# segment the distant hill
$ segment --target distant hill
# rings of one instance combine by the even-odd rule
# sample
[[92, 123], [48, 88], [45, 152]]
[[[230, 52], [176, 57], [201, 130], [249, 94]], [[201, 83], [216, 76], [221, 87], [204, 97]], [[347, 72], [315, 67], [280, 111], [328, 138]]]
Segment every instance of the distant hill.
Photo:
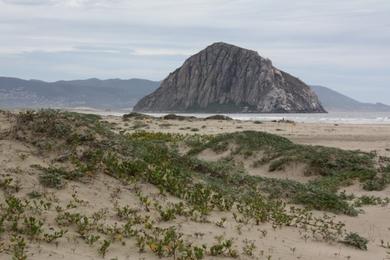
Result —
[[366, 103], [360, 102], [347, 96], [326, 87], [313, 85], [311, 86], [314, 91], [318, 96], [322, 104], [327, 111], [340, 112], [390, 112], [390, 106], [380, 103], [373, 104], [371, 103]]
[[134, 106], [137, 101], [146, 95], [152, 92], [159, 86], [160, 82], [151, 81], [142, 79], [131, 79], [127, 80], [115, 79], [102, 80], [96, 79], [51, 82], [47, 82], [36, 80], [25, 80], [14, 78], [0, 77], [0, 107], [5, 108], [25, 108], [48, 107], [89, 107], [107, 109], [130, 108]]

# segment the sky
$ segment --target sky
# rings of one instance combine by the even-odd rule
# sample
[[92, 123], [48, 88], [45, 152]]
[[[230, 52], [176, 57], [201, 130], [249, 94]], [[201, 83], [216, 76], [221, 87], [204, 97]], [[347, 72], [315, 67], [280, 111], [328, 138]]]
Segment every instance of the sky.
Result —
[[172, 71], [183, 64], [186, 58], [213, 43], [222, 41], [257, 51], [261, 56], [271, 59], [275, 66], [298, 77], [307, 83], [326, 86], [362, 101], [390, 103], [390, 0], [193, 0], [0, 0], [0, 76], [8, 76], [26, 79], [39, 79], [49, 81], [94, 78], [142, 78], [161, 81]]

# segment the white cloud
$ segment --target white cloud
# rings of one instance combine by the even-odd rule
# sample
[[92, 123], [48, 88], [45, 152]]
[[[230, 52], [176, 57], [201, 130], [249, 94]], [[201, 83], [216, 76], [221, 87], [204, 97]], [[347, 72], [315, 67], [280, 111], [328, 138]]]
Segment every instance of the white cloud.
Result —
[[2, 2], [6, 4], [21, 5], [46, 5], [54, 3], [57, 0], [0, 0], [0, 2]]
[[[263, 55], [272, 59], [277, 66], [297, 74], [302, 78], [318, 84], [331, 82], [335, 88], [349, 86], [352, 93], [357, 85], [362, 93], [363, 85], [375, 74], [378, 79], [389, 79], [385, 71], [390, 69], [390, 1], [386, 0], [333, 0], [323, 1], [301, 0], [139, 0], [0, 0], [0, 34], [5, 36], [0, 43], [0, 71], [5, 71], [8, 75], [23, 73], [35, 73], [34, 78], [60, 79], [65, 75], [72, 77], [142, 77], [160, 79], [182, 63], [185, 57], [190, 55], [215, 41], [224, 41], [254, 49]], [[45, 67], [53, 66], [52, 61], [57, 59], [64, 64], [48, 74]], [[372, 88], [383, 89], [386, 83], [378, 80]], [[25, 59], [34, 70], [24, 66], [19, 59]], [[71, 68], [77, 66], [77, 72], [67, 69], [62, 75], [61, 68]], [[98, 66], [105, 63], [110, 64], [102, 69]], [[85, 59], [82, 66], [79, 59]], [[94, 71], [102, 74], [91, 75]], [[13, 69], [9, 66], [10, 62], [14, 65]], [[390, 93], [383, 99], [390, 98]]]
[[119, 2], [122, 0], [0, 0], [0, 2], [11, 5], [61, 5], [71, 7], [96, 6], [103, 6], [117, 2]]
[[187, 56], [193, 55], [196, 51], [195, 49], [191, 49], [187, 50], [183, 49], [173, 49], [155, 48], [136, 48], [133, 52], [134, 55], [147, 56]]

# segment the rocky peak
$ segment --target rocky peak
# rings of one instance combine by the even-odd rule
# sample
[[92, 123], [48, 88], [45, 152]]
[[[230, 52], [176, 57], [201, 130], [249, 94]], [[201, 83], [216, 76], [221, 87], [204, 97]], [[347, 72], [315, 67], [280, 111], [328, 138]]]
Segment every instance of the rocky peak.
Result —
[[271, 61], [262, 57], [255, 51], [242, 48], [222, 42], [211, 44], [205, 49], [187, 59], [182, 66], [169, 75], [155, 92], [147, 96], [138, 102], [133, 110], [148, 112], [270, 112], [325, 112], [313, 91], [304, 83], [298, 79], [274, 67]]

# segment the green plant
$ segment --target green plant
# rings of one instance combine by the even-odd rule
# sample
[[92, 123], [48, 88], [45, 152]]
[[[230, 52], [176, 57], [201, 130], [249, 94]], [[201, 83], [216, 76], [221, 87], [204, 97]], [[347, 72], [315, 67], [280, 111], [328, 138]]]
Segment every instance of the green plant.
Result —
[[89, 246], [91, 246], [100, 239], [100, 236], [99, 235], [95, 235], [91, 234], [85, 237], [84, 238], [84, 239]]
[[221, 256], [238, 257], [237, 251], [236, 250], [232, 248], [233, 244], [233, 241], [229, 239], [228, 240], [224, 240], [221, 237], [217, 239], [218, 242], [210, 248], [210, 255], [213, 256]]
[[122, 118], [124, 121], [128, 121], [129, 119], [144, 120], [149, 119], [153, 119], [153, 117], [148, 115], [143, 114], [134, 112], [132, 112], [128, 114], [124, 114], [122, 117]]
[[390, 242], [386, 242], [386, 244], [384, 240], [381, 240], [381, 247], [388, 249], [390, 249]]
[[195, 246], [193, 250], [194, 250], [194, 256], [196, 260], [199, 260], [204, 258], [206, 247], [204, 244], [202, 247], [199, 247]]
[[49, 233], [45, 233], [44, 236], [44, 240], [48, 243], [50, 243], [54, 241], [63, 237], [67, 232], [67, 230], [62, 230], [57, 231], [52, 228], [49, 229], [53, 232]]
[[141, 253], [145, 252], [146, 240], [146, 239], [144, 234], [140, 234], [136, 236], [136, 244], [139, 249], [140, 254]]
[[31, 217], [25, 217], [24, 220], [24, 230], [23, 228], [24, 233], [32, 238], [35, 237], [39, 236], [42, 232], [42, 230], [43, 222], [39, 220], [34, 217], [30, 216]]
[[218, 221], [216, 222], [216, 226], [221, 227], [219, 228], [223, 228], [226, 221], [226, 219], [227, 218], [223, 217]]
[[137, 210], [129, 207], [130, 206], [126, 206], [122, 207], [116, 207], [116, 213], [119, 218], [119, 219], [123, 220], [127, 220], [133, 215], [137, 213]]
[[254, 252], [256, 249], [256, 247], [254, 241], [250, 241], [246, 239], [242, 242], [244, 242], [243, 251], [244, 254], [248, 256], [254, 256]]
[[176, 218], [176, 212], [175, 208], [171, 208], [171, 207], [164, 209], [160, 206], [159, 208], [158, 206], [158, 210], [162, 221], [168, 221], [172, 220]]
[[15, 260], [26, 260], [27, 258], [26, 247], [26, 243], [23, 237], [19, 236], [14, 236], [11, 238], [12, 246], [12, 259]]
[[107, 240], [104, 240], [101, 244], [101, 245], [98, 251], [100, 255], [104, 258], [107, 253], [109, 246], [110, 248], [111, 242]]
[[348, 233], [342, 242], [347, 245], [363, 250], [367, 250], [367, 248], [368, 240], [360, 236], [359, 234], [355, 233]]
[[51, 166], [47, 168], [36, 166], [36, 168], [42, 171], [42, 172], [39, 177], [40, 182], [43, 186], [51, 188], [62, 189], [65, 185], [65, 180], [77, 180], [83, 177], [84, 173], [80, 170], [68, 171], [63, 168], [60, 168]]
[[354, 204], [356, 207], [360, 207], [366, 205], [386, 205], [390, 203], [390, 198], [384, 198], [364, 195], [360, 197], [356, 199], [355, 198]]
[[28, 202], [24, 202], [20, 199], [13, 196], [8, 196], [10, 197], [6, 198], [6, 206], [5, 211], [7, 215], [12, 216], [19, 218], [20, 215], [25, 212], [25, 210], [28, 204]]
[[0, 189], [2, 189], [6, 194], [18, 192], [21, 190], [21, 186], [20, 179], [17, 179], [15, 180], [12, 178], [5, 177], [0, 179]]
[[178, 249], [179, 245], [183, 244], [182, 235], [182, 234], [176, 232], [176, 229], [173, 227], [166, 229], [160, 229], [158, 228], [154, 230], [154, 235], [148, 238], [146, 243], [152, 251], [160, 257], [162, 257], [166, 256], [166, 257], [175, 255], [177, 249]]
[[39, 192], [37, 191], [34, 191], [30, 192], [27, 194], [30, 199], [35, 199], [43, 197], [41, 196], [43, 195]]
[[381, 191], [385, 188], [388, 183], [388, 181], [384, 178], [377, 177], [370, 180], [367, 180], [363, 185], [363, 189], [369, 191]]
[[56, 171], [50, 170], [51, 171], [46, 171], [39, 176], [40, 183], [44, 186], [47, 187], [51, 188], [60, 189], [64, 187], [65, 185], [65, 183], [64, 178], [62, 174]]

